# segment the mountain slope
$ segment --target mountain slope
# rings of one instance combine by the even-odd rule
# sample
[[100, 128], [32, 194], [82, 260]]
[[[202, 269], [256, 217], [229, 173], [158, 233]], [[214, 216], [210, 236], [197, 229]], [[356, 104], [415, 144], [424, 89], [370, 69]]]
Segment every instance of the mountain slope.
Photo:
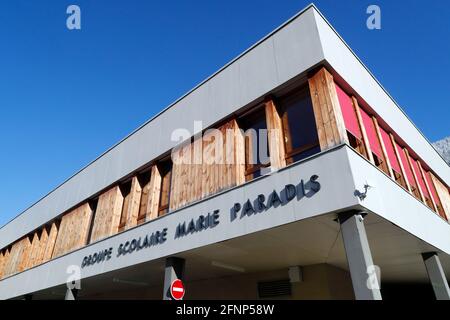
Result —
[[450, 164], [450, 137], [448, 137], [433, 143], [433, 145], [438, 152], [442, 155], [447, 162], [448, 163]]

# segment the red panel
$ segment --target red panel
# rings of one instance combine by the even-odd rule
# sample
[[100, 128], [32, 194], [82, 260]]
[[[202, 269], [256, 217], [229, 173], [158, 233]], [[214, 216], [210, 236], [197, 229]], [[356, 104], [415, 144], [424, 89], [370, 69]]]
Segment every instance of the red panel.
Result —
[[411, 159], [414, 170], [416, 174], [416, 176], [423, 194], [424, 194], [424, 196], [429, 198], [430, 196], [427, 189], [424, 181], [419, 168], [417, 161], [413, 159]]
[[430, 174], [429, 172], [425, 172], [425, 176], [427, 180], [427, 182], [431, 191], [433, 199], [436, 204], [440, 204], [440, 199], [438, 195], [434, 185], [430, 176]]
[[358, 122], [357, 116], [353, 105], [352, 100], [337, 84], [336, 89], [343, 116], [346, 129], [359, 139], [362, 139], [362, 136]]
[[392, 142], [389, 135], [384, 129], [380, 127], [380, 132], [386, 149], [387, 155], [390, 161], [392, 167], [394, 171], [398, 172], [396, 173], [401, 173], [401, 169], [397, 158], [395, 152]]
[[411, 186], [417, 187], [414, 179], [413, 174], [411, 170], [404, 151], [397, 143], [396, 145], [397, 149], [400, 155], [401, 160], [409, 183]]
[[361, 108], [361, 113], [362, 121], [366, 130], [367, 135], [368, 137], [369, 143], [373, 153], [375, 153], [379, 158], [383, 159], [382, 151], [379, 142], [376, 132], [374, 124], [372, 118], [362, 109]]

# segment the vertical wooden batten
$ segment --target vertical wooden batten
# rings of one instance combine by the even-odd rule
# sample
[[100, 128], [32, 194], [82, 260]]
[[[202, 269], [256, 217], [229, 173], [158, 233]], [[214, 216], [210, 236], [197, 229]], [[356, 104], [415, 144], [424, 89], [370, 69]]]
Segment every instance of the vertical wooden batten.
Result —
[[8, 276], [22, 271], [24, 270], [27, 263], [29, 253], [29, 249], [31, 246], [31, 242], [28, 235], [23, 238], [12, 244], [10, 253], [4, 269], [4, 276]]
[[450, 222], [450, 192], [448, 188], [433, 174], [430, 171], [430, 176], [433, 184], [434, 184], [435, 189], [440, 201], [447, 220], [448, 221]]
[[361, 131], [362, 138], [367, 155], [369, 161], [373, 164], [375, 164], [374, 158], [373, 155], [367, 133], [366, 129], [363, 122], [360, 108], [356, 98], [353, 96], [351, 97], [353, 105], [355, 109], [356, 114], [359, 127]]
[[49, 261], [52, 258], [55, 245], [57, 236], [58, 236], [58, 227], [59, 227], [57, 222], [53, 222], [50, 227], [50, 231], [48, 233], [48, 239], [46, 244], [42, 261], [43, 262]]
[[265, 110], [266, 120], [268, 132], [268, 140], [270, 157], [271, 167], [276, 170], [282, 168], [286, 166], [286, 156], [284, 143], [283, 138], [283, 130], [282, 121], [278, 112], [275, 105], [274, 100], [269, 96], [265, 101]]
[[428, 183], [427, 179], [425, 175], [426, 174], [423, 169], [420, 161], [418, 161], [418, 165], [420, 173], [424, 182], [426, 188], [430, 198], [430, 200], [432, 203], [433, 208], [436, 213], [438, 213], [438, 208], [436, 202], [435, 202], [433, 197], [432, 192]]
[[0, 251], [0, 279], [2, 279], [4, 271], [5, 264], [7, 259], [7, 250], [4, 250]]
[[372, 116], [372, 119], [378, 140], [382, 151], [383, 157], [387, 167], [388, 171], [389, 174], [392, 179], [395, 180], [395, 176], [386, 149], [384, 142], [382, 138], [379, 125], [377, 120], [376, 117]]
[[400, 156], [394, 136], [390, 133], [389, 134], [397, 160], [397, 161], [399, 164], [403, 178], [407, 187], [407, 189], [411, 194], [412, 192], [411, 186], [408, 180], [401, 156]]
[[160, 195], [161, 185], [161, 175], [157, 165], [153, 165], [151, 169], [151, 176], [149, 186], [149, 194], [147, 199], [146, 208], [146, 221], [152, 220], [158, 216], [158, 211]]
[[48, 241], [48, 232], [46, 227], [44, 226], [42, 229], [40, 237], [39, 246], [37, 249], [35, 264], [36, 265], [42, 264], [45, 253], [45, 249]]
[[231, 120], [233, 123], [235, 147], [235, 165], [236, 185], [240, 185], [245, 183], [245, 136], [243, 130], [240, 129], [236, 119]]
[[27, 264], [23, 267], [26, 269], [30, 268], [36, 265], [38, 250], [39, 252], [40, 241], [39, 237], [38, 232], [34, 232], [29, 253], [28, 260], [26, 263]]
[[333, 80], [333, 76], [323, 67], [318, 72], [308, 79], [310, 91], [319, 139], [320, 146], [322, 151], [343, 143], [348, 143], [345, 126], [337, 95], [336, 88]]
[[20, 272], [24, 271], [27, 267], [29, 262], [31, 249], [32, 245], [32, 239], [31, 235], [27, 235], [23, 240], [22, 252], [21, 252], [18, 266], [15, 272]]
[[414, 167], [412, 163], [412, 160], [407, 149], [405, 148], [404, 147], [404, 151], [409, 165], [418, 191], [420, 196], [420, 200], [425, 204], [427, 205], [426, 202], [426, 200], [422, 190], [421, 189], [420, 183], [416, 174]]
[[142, 188], [136, 175], [132, 179], [130, 192], [127, 196], [126, 206], [124, 200], [123, 214], [125, 215], [126, 223], [125, 229], [128, 229], [137, 225], [137, 221], [139, 213], [141, 197], [142, 193]]
[[6, 268], [9, 262], [10, 257], [10, 253], [11, 249], [9, 248], [8, 248], [4, 250], [3, 255], [3, 259], [1, 272], [0, 277], [3, 278], [8, 275], [6, 273]]

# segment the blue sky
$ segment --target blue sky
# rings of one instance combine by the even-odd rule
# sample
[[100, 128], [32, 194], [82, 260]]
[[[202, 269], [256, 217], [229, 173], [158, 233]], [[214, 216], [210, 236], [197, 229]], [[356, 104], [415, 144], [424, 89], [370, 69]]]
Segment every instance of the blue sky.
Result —
[[[194, 1], [96, 0], [2, 0], [0, 4], [0, 175], [3, 182], [0, 187], [0, 225], [4, 224], [43, 196], [151, 117], [310, 3], [306, 1], [281, 0], [227, 1], [203, 0]], [[434, 141], [449, 135], [450, 101], [450, 6], [444, 1], [346, 1], [324, 0], [314, 2], [332, 24], [428, 138]], [[70, 32], [66, 27], [66, 8], [71, 4], [79, 4], [82, 14], [82, 30]], [[382, 30], [371, 31], [366, 28], [366, 7], [371, 4], [380, 5], [382, 17]]]

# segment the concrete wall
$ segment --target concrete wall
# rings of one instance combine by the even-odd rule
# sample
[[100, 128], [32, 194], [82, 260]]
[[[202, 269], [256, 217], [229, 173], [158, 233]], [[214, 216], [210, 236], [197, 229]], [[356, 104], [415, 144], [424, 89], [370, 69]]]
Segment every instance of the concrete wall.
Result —
[[442, 251], [450, 255], [450, 224], [442, 218], [385, 174], [369, 162], [354, 151], [348, 148], [350, 165], [354, 178], [356, 188], [361, 191], [366, 183], [372, 186], [364, 200], [360, 202], [362, 206], [375, 213]]
[[[109, 261], [93, 265], [82, 269], [81, 277], [86, 278], [186, 251], [270, 228], [351, 207], [357, 205], [358, 201], [354, 194], [354, 185], [347, 157], [348, 147], [342, 146], [280, 170], [273, 174], [264, 176], [164, 216], [92, 244], [28, 270], [0, 281], [0, 300], [65, 284], [68, 278], [67, 267], [72, 266], [80, 266], [84, 257], [112, 247], [114, 253]], [[286, 204], [270, 208], [263, 212], [243, 217], [239, 214], [235, 220], [229, 212], [236, 202], [243, 204], [248, 200], [252, 201], [263, 193], [267, 199], [273, 190], [281, 191], [286, 184], [298, 185], [302, 179], [307, 182], [312, 175], [318, 175], [321, 188], [317, 193], [312, 193], [310, 187], [306, 186], [306, 196], [298, 196]], [[150, 234], [164, 228], [168, 229], [167, 241], [159, 245], [134, 252], [126, 256], [116, 257], [117, 249], [121, 243]], [[191, 234], [181, 238], [175, 238], [175, 231], [178, 224], [212, 212], [216, 209], [220, 210], [220, 222], [216, 227]]]

